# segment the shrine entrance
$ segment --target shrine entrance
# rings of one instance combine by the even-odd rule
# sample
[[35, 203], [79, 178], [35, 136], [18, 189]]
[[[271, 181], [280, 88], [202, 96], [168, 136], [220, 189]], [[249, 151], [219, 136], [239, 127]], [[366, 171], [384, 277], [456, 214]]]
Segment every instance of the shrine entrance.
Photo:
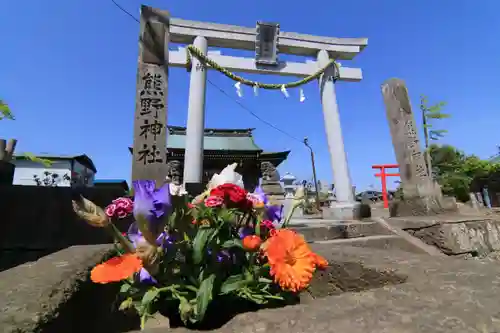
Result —
[[[266, 152], [255, 144], [253, 133], [254, 129], [212, 129], [206, 128], [204, 132], [203, 170], [202, 181], [204, 187], [215, 173], [219, 173], [224, 168], [228, 165], [234, 163], [238, 164], [236, 171], [243, 176], [245, 186], [248, 191], [252, 191], [258, 186], [260, 178], [267, 176], [266, 172], [262, 173], [262, 164], [268, 163], [270, 168], [277, 172], [276, 169], [288, 156], [291, 151], [271, 152]], [[168, 139], [166, 147], [167, 151], [166, 159], [167, 169], [165, 176], [169, 177], [172, 182], [179, 185], [183, 183], [183, 177], [185, 166], [186, 128], [177, 126], [168, 126]], [[134, 148], [130, 148], [131, 154]]]
[[[208, 69], [216, 70], [235, 82], [236, 92], [240, 96], [242, 87], [247, 86], [254, 90], [265, 89], [281, 91], [284, 96], [289, 97], [293, 88], [298, 88], [301, 102], [304, 94], [299, 90], [302, 85], [318, 79], [327, 139], [337, 200], [329, 210], [336, 218], [352, 218], [356, 211], [349, 170], [344, 145], [335, 90], [335, 84], [339, 81], [360, 81], [362, 77], [361, 69], [341, 66], [337, 60], [351, 60], [367, 46], [367, 38], [338, 38], [307, 35], [280, 31], [280, 25], [275, 23], [258, 22], [255, 28], [183, 20], [171, 18], [168, 12], [145, 6], [141, 6], [139, 55], [134, 136], [132, 179], [147, 178], [161, 180], [166, 170], [166, 154], [163, 150], [166, 140], [166, 130], [148, 133], [148, 128], [161, 126], [166, 129], [167, 111], [168, 66], [187, 68], [190, 73], [190, 84], [184, 161], [183, 180], [187, 190], [193, 194], [203, 191], [204, 139], [206, 79]], [[268, 84], [252, 81], [237, 75], [232, 72], [255, 73], [298, 77], [302, 79], [286, 84]], [[248, 58], [227, 56], [218, 51], [209, 52], [208, 47], [228, 48], [255, 51], [255, 58]], [[299, 56], [315, 56], [317, 61], [295, 62], [279, 61], [278, 54], [289, 54]], [[188, 46], [169, 51], [169, 43]]]

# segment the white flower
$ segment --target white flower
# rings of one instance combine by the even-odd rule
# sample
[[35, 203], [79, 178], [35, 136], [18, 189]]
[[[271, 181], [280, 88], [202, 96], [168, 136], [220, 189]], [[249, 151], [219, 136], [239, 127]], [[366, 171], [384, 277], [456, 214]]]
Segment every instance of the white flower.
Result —
[[229, 165], [222, 170], [219, 174], [214, 174], [207, 187], [210, 190], [224, 184], [228, 184], [228, 183], [236, 185], [244, 189], [244, 185], [242, 175], [238, 174], [235, 170], [237, 166], [237, 163], [232, 163], [234, 164]]
[[170, 194], [174, 196], [183, 196], [187, 194], [187, 192], [184, 187], [183, 185], [176, 185], [172, 183], [170, 183], [169, 186]]

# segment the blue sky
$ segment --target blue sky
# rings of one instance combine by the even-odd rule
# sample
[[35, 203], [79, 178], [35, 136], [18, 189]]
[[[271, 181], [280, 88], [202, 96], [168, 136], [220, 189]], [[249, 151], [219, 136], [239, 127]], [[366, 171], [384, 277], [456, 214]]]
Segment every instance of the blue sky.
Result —
[[[493, 0], [472, 1], [458, 0], [365, 0], [337, 1], [317, 0], [310, 5], [298, 0], [254, 1], [155, 1], [145, 4], [171, 11], [172, 16], [186, 19], [233, 24], [252, 27], [257, 20], [279, 21], [282, 30], [335, 37], [369, 37], [369, 45], [355, 61], [343, 61], [342, 65], [363, 68], [364, 80], [358, 83], [338, 83], [337, 92], [345, 144], [353, 182], [360, 189], [379, 182], [374, 175], [370, 165], [395, 162], [380, 89], [382, 82], [392, 76], [406, 80], [415, 111], [420, 93], [428, 95], [431, 101], [447, 101], [447, 110], [454, 117], [441, 123], [450, 133], [443, 141], [484, 158], [493, 155], [500, 140], [499, 122], [500, 98], [498, 79], [500, 75], [500, 46], [498, 42], [500, 2]], [[132, 135], [137, 54], [138, 24], [115, 7], [110, 0], [75, 0], [27, 1], [2, 1], [0, 8], [1, 49], [0, 54], [0, 96], [9, 103], [17, 117], [16, 121], [2, 121], [0, 137], [19, 139], [18, 151], [62, 153], [85, 153], [92, 157], [98, 169], [98, 178], [130, 178], [131, 160], [127, 147], [132, 144]], [[260, 93], [256, 99], [250, 89], [244, 91], [243, 103], [263, 118], [299, 138], [308, 136], [316, 154], [318, 178], [327, 181], [332, 179], [317, 82], [305, 86], [306, 103], [298, 103], [298, 91], [292, 91], [288, 100], [278, 91]], [[311, 177], [308, 152], [303, 146], [257, 120], [211, 86], [207, 84], [206, 127], [255, 127], [256, 142], [264, 149], [270, 151], [292, 150], [290, 156], [280, 169], [282, 174], [287, 171], [302, 179]], [[169, 83], [169, 124], [185, 126], [187, 113], [188, 75], [183, 69], [171, 69]], [[208, 78], [227, 91], [234, 93], [233, 82], [216, 72], [210, 72]], [[121, 0], [120, 4], [138, 17], [141, 1]], [[266, 82], [288, 82], [290, 78], [245, 75]], [[228, 52], [234, 55], [252, 55], [244, 52]]]

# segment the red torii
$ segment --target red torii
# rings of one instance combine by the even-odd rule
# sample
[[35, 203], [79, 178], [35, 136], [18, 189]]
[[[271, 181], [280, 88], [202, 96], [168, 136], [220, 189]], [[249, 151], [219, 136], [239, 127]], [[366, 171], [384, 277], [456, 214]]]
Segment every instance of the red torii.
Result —
[[399, 168], [399, 165], [395, 164], [384, 164], [382, 165], [374, 165], [373, 164], [372, 169], [379, 169], [380, 171], [381, 172], [375, 174], [376, 177], [380, 177], [381, 178], [382, 186], [382, 193], [384, 205], [384, 208], [388, 208], [389, 206], [387, 188], [387, 177], [393, 176], [396, 177], [400, 177], [400, 173], [385, 173], [386, 169]]

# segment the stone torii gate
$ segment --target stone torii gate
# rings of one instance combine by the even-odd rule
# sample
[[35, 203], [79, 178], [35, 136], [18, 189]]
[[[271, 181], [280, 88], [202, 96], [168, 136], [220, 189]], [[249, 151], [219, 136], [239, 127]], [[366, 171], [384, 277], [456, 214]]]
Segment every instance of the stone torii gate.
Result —
[[[367, 46], [367, 38], [343, 38], [323, 37], [279, 31], [279, 25], [274, 24], [274, 59], [269, 51], [269, 45], [262, 47], [262, 38], [269, 40], [269, 36], [263, 37], [259, 34], [259, 25], [255, 28], [193, 21], [171, 18], [168, 12], [145, 6], [141, 6], [139, 55], [134, 135], [132, 179], [153, 179], [163, 181], [166, 169], [164, 149], [166, 140], [168, 66], [188, 68], [190, 72], [190, 83], [185, 154], [184, 180], [187, 190], [195, 193], [201, 191], [203, 152], [203, 138], [205, 118], [206, 68], [213, 69], [202, 57], [208, 58], [228, 71], [289, 76], [304, 78], [324, 69], [318, 79], [328, 145], [337, 200], [331, 211], [336, 218], [351, 218], [356, 210], [351, 181], [344, 145], [335, 89], [335, 81], [359, 82], [362, 78], [362, 71], [358, 68], [339, 67], [333, 64], [332, 60], [351, 60]], [[208, 52], [208, 47], [216, 47], [255, 51], [261, 54], [267, 52], [272, 56], [269, 64], [262, 64], [254, 58], [235, 57], [224, 55], [219, 52]], [[277, 61], [278, 49], [280, 54], [316, 57], [316, 61], [294, 62]], [[181, 47], [177, 50], [168, 50], [169, 43], [184, 44], [192, 44], [200, 54], [194, 57], [190, 50]]]

